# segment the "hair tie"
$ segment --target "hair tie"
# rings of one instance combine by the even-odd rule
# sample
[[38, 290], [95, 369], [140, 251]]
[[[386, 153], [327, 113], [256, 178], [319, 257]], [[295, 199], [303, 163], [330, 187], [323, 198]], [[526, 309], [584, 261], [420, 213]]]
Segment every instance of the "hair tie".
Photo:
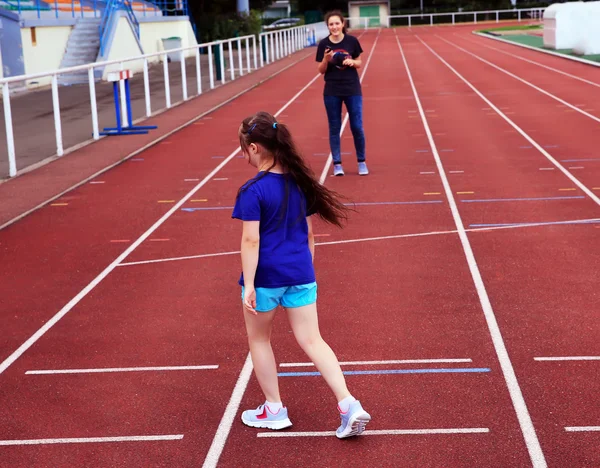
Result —
[[274, 122], [273, 124], [273, 128], [276, 129], [277, 127], [277, 122]]

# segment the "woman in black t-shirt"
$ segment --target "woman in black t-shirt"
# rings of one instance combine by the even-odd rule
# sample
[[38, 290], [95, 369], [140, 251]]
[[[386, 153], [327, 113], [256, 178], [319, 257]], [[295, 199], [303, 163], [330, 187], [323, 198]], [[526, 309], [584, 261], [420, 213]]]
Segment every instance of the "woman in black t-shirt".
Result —
[[363, 51], [357, 38], [347, 34], [342, 13], [336, 10], [326, 14], [325, 19], [330, 35], [319, 42], [316, 57], [319, 72], [324, 74], [325, 83], [324, 90], [324, 102], [328, 117], [330, 146], [334, 165], [334, 175], [339, 176], [344, 175], [341, 158], [341, 150], [340, 133], [342, 121], [342, 102], [346, 105], [349, 116], [351, 130], [353, 135], [358, 164], [358, 171], [360, 175], [368, 175], [365, 151], [365, 138], [362, 121], [362, 93], [360, 80], [357, 70], [362, 64], [360, 56]]

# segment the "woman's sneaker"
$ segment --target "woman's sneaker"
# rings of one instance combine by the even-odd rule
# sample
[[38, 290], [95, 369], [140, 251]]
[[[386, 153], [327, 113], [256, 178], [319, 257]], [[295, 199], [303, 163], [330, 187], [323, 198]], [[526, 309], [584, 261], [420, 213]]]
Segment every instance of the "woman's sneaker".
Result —
[[247, 410], [243, 412], [241, 418], [243, 423], [249, 426], [259, 428], [265, 428], [275, 430], [284, 429], [293, 425], [288, 417], [288, 412], [286, 407], [283, 407], [273, 414], [266, 404], [264, 404], [259, 406], [256, 410]]
[[344, 175], [344, 171], [342, 165], [340, 164], [334, 164], [334, 168], [333, 173], [334, 176], [342, 176]]
[[348, 411], [344, 413], [340, 411], [341, 420], [341, 424], [336, 431], [336, 435], [339, 439], [363, 434], [366, 425], [371, 419], [371, 417], [362, 407], [358, 399], [350, 404]]
[[366, 163], [367, 162], [359, 162], [358, 165], [358, 171], [359, 175], [368, 175], [369, 173]]

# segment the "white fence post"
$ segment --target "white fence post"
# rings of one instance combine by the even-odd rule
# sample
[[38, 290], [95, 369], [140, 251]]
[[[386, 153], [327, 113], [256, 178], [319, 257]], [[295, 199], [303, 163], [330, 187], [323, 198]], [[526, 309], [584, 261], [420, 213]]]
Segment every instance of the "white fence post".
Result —
[[209, 45], [208, 48], [208, 52], [209, 70], [210, 88], [213, 89], [214, 87], [214, 76], [212, 46], [213, 45]]
[[12, 122], [12, 117], [10, 99], [9, 83], [3, 83], [3, 100], [5, 124], [7, 139], [7, 148], [9, 164], [9, 176], [13, 177], [17, 174], [16, 166], [14, 136]]
[[231, 80], [235, 80], [235, 70], [233, 56], [232, 45], [232, 41], [228, 41], [228, 49], [230, 61], [230, 72]]
[[225, 66], [224, 61], [225, 63], [223, 42], [219, 42], [220, 60], [221, 81], [222, 84], [225, 84]]
[[200, 49], [198, 46], [195, 51], [196, 58], [196, 62], [197, 84], [197, 93], [199, 96], [202, 92], [201, 72], [200, 53]]
[[165, 91], [166, 107], [169, 108], [171, 107], [170, 84], [169, 81], [168, 58], [167, 53], [165, 53], [163, 57], [164, 82], [165, 86]]
[[242, 45], [241, 39], [238, 39], [237, 42], [238, 56], [239, 70], [240, 76], [244, 76], [243, 65], [243, 56]]
[[60, 112], [60, 108], [58, 90], [58, 75], [54, 74], [52, 77], [52, 95], [54, 116], [56, 137], [57, 153], [58, 156], [62, 156], [64, 154], [63, 147], [62, 134], [62, 130]]
[[94, 69], [89, 67], [88, 74], [90, 97], [91, 110], [93, 133], [93, 139], [98, 141], [99, 137], [99, 130], [98, 117], [96, 96], [95, 85]]
[[152, 113], [151, 110], [151, 102], [150, 89], [149, 78], [148, 61], [146, 57], [144, 60], [144, 67], [143, 71], [144, 77], [144, 91], [145, 95], [146, 113], [146, 117], [150, 117]]
[[183, 95], [183, 99], [185, 102], [188, 98], [187, 83], [187, 73], [185, 61], [185, 52], [181, 50], [181, 69], [182, 81]]
[[250, 51], [250, 42], [248, 36], [245, 41], [246, 45], [246, 55], [247, 69], [248, 73], [251, 73]]
[[257, 54], [257, 45], [256, 36], [254, 35], [252, 35], [253, 48], [254, 68], [256, 70], [258, 69]]

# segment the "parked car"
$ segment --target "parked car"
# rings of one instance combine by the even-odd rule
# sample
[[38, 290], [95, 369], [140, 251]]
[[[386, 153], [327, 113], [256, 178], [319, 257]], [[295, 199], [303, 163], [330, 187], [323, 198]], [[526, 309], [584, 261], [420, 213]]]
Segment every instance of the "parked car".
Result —
[[263, 26], [263, 30], [269, 30], [287, 27], [291, 27], [295, 26], [299, 24], [301, 20], [300, 18], [281, 18], [268, 25]]

